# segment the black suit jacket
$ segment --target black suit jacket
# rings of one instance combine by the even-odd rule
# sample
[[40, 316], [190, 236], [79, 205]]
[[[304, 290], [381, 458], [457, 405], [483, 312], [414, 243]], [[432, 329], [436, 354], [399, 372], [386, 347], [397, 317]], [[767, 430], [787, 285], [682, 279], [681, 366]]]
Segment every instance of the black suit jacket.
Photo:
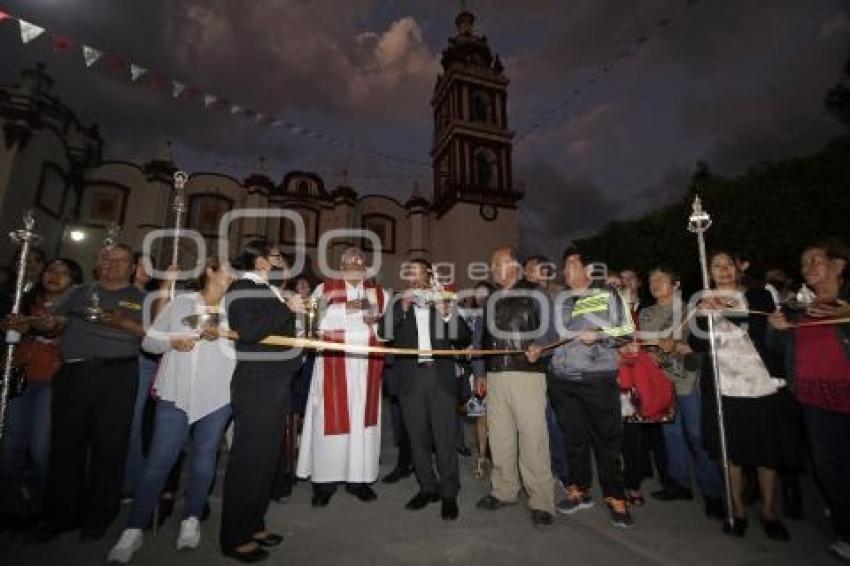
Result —
[[[238, 333], [239, 337], [235, 344], [237, 355], [236, 375], [252, 375], [259, 377], [294, 373], [300, 365], [302, 356], [297, 356], [286, 347], [263, 345], [258, 342], [271, 335], [295, 336], [295, 314], [283, 303], [277, 297], [267, 285], [258, 284], [248, 279], [240, 279], [233, 282], [229, 288], [225, 297], [225, 303], [229, 327]], [[266, 353], [288, 352], [288, 356], [276, 356], [272, 361], [244, 359], [240, 355], [244, 353], [256, 354], [261, 352]]]
[[[378, 335], [383, 339], [391, 341], [393, 346], [403, 348], [418, 348], [418, 330], [413, 306], [404, 311], [400, 300], [394, 302], [378, 323]], [[456, 308], [447, 323], [432, 305], [430, 309], [431, 345], [432, 349], [464, 349], [471, 342], [471, 332], [465, 321], [459, 316]], [[396, 374], [398, 395], [403, 395], [410, 391], [412, 385], [411, 378], [418, 362], [418, 355], [395, 355], [393, 359], [393, 370]], [[440, 356], [434, 358], [440, 383], [447, 391], [456, 396], [458, 389], [458, 380], [455, 367], [455, 356]]]

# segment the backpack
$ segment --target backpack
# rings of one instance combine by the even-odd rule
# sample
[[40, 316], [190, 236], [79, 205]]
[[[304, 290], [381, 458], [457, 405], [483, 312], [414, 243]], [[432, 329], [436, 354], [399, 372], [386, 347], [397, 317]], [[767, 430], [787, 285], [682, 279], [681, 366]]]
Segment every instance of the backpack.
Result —
[[639, 422], [668, 422], [672, 420], [675, 414], [675, 391], [673, 383], [667, 376], [654, 357], [645, 351], [639, 351], [635, 354], [622, 354], [619, 367], [618, 380], [621, 391], [626, 392], [634, 409], [635, 415], [629, 419]]

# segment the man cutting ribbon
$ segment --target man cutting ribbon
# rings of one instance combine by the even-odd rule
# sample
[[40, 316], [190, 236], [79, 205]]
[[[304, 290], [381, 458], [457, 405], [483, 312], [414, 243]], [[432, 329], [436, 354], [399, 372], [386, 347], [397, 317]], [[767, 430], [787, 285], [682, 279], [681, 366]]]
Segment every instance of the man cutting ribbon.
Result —
[[[298, 477], [311, 479], [313, 486], [313, 507], [325, 507], [335, 492], [338, 483], [345, 482], [347, 491], [362, 501], [372, 501], [378, 497], [368, 485], [376, 481], [379, 469], [380, 435], [381, 373], [383, 369], [383, 356], [324, 350], [317, 354], [306, 411], [296, 473]], [[324, 314], [319, 324], [319, 332], [321, 340], [357, 346], [378, 345], [374, 324], [385, 308], [385, 295], [381, 286], [366, 279], [366, 256], [360, 248], [350, 247], [343, 252], [341, 260], [342, 279], [328, 279], [318, 286], [313, 296], [319, 303], [325, 305]]]

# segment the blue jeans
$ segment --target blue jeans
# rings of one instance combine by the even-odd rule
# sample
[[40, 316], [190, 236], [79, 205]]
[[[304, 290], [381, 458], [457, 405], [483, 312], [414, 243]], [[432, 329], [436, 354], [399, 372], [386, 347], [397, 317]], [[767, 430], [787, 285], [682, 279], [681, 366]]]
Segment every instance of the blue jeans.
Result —
[[551, 462], [553, 475], [561, 480], [566, 486], [569, 482], [569, 470], [566, 452], [566, 439], [559, 425], [550, 401], [547, 401], [546, 416], [549, 437]]
[[139, 384], [135, 402], [129, 440], [123, 490], [124, 494], [133, 494], [137, 484], [144, 470], [145, 464], [142, 429], [144, 411], [158, 366], [157, 360], [140, 354], [139, 359]]
[[[37, 514], [44, 510], [50, 443], [51, 419], [51, 403], [52, 395], [50, 382], [30, 381], [22, 395], [9, 400], [7, 408], [6, 423], [0, 451], [0, 513], [7, 515]], [[31, 474], [27, 474], [27, 463], [31, 461]]]
[[691, 484], [691, 456], [694, 462], [697, 481], [704, 497], [718, 498], [722, 497], [723, 489], [719, 464], [709, 456], [702, 443], [701, 395], [697, 390], [690, 394], [677, 396], [677, 412], [674, 421], [663, 426], [663, 431], [668, 461], [667, 474], [669, 481], [685, 488], [689, 488]]
[[[190, 427], [186, 413], [168, 401], [159, 401], [157, 405], [153, 437], [144, 472], [137, 487], [133, 506], [128, 523], [128, 528], [145, 528], [159, 499], [161, 491], [172, 467], [176, 461], [189, 434]], [[191, 475], [186, 491], [186, 501], [184, 507], [184, 518], [201, 516], [208, 493], [216, 474], [216, 456], [225, 429], [231, 418], [231, 405], [226, 405], [201, 419], [192, 425]]]

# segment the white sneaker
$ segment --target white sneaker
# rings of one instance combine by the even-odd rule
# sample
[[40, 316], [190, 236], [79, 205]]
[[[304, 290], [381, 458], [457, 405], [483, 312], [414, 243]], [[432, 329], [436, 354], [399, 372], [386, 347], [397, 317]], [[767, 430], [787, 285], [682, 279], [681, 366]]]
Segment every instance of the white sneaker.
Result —
[[838, 541], [831, 545], [829, 548], [832, 553], [839, 558], [848, 563], [850, 563], [850, 543], [842, 541]]
[[189, 517], [181, 522], [179, 534], [176, 544], [177, 550], [194, 549], [198, 547], [201, 537], [199, 520], [195, 517]]
[[143, 533], [141, 529], [125, 529], [118, 541], [108, 554], [108, 562], [113, 563], [120, 563], [125, 564], [130, 561], [134, 553], [142, 547], [143, 541]]

